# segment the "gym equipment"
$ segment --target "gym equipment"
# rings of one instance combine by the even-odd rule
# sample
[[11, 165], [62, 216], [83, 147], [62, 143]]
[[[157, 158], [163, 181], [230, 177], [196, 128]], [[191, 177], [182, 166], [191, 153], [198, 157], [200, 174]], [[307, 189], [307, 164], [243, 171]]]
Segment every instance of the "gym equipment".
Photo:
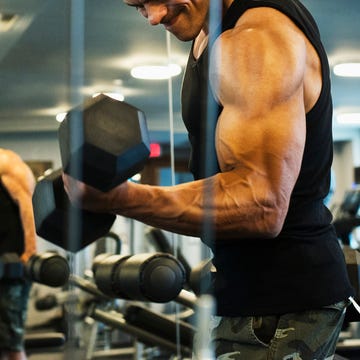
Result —
[[190, 279], [189, 282], [191, 290], [198, 296], [204, 294], [208, 294], [212, 292], [211, 287], [212, 289], [212, 284], [214, 276], [215, 276], [216, 270], [212, 263], [212, 259], [205, 259], [199, 263], [199, 264], [192, 268], [190, 275]]
[[[72, 109], [61, 124], [58, 131], [62, 168], [42, 179], [36, 186], [33, 198], [35, 222], [37, 234], [43, 238], [69, 251], [77, 252], [107, 233], [115, 220], [115, 215], [93, 213], [81, 210], [71, 205], [63, 188], [61, 173], [63, 171], [75, 178], [102, 191], [107, 191], [130, 178], [143, 168], [150, 155], [150, 142], [144, 113], [133, 106], [102, 94], [87, 101], [84, 105]], [[77, 215], [80, 220], [79, 232], [76, 243], [70, 240], [68, 229], [69, 214]]]
[[40, 311], [50, 310], [60, 305], [61, 305], [61, 303], [58, 299], [58, 296], [55, 294], [49, 294], [45, 296], [36, 300], [35, 303], [35, 308]]
[[[89, 185], [103, 191], [107, 191], [130, 178], [143, 168], [150, 154], [150, 142], [144, 113], [140, 110], [127, 103], [113, 99], [102, 94], [85, 103], [83, 107], [76, 108], [69, 112], [59, 128], [59, 139], [62, 163], [64, 171]], [[82, 135], [80, 139], [74, 139], [73, 133], [75, 129]], [[80, 171], [73, 174], [71, 170], [73, 166], [80, 166]]]
[[[360, 296], [360, 255], [359, 251], [352, 248], [348, 246], [343, 246], [343, 252], [345, 257], [348, 275], [349, 275], [350, 282], [354, 289], [355, 293], [355, 299], [359, 304]], [[345, 323], [349, 322], [360, 321], [360, 315], [353, 306], [348, 306], [345, 318]]]
[[353, 341], [349, 340], [347, 340], [343, 342], [339, 342], [337, 345], [336, 349], [336, 353], [333, 359], [334, 360], [355, 360], [359, 359], [360, 355], [359, 345], [360, 343], [358, 339], [353, 339]]
[[[158, 252], [162, 252], [174, 255], [175, 253], [173, 246], [171, 246], [165, 234], [161, 229], [155, 228], [151, 228], [146, 234], [149, 241], [154, 247]], [[179, 248], [177, 250], [177, 257], [184, 267], [186, 274], [186, 281], [189, 282], [189, 278], [191, 271], [191, 267]]]
[[38, 333], [26, 333], [24, 337], [24, 345], [26, 349], [27, 355], [35, 350], [46, 348], [59, 347], [64, 345], [66, 341], [65, 333], [57, 332], [40, 332]]
[[185, 271], [183, 265], [174, 256], [164, 253], [142, 253], [144, 254], [127, 255], [127, 256], [108, 254], [101, 254], [95, 257], [92, 268], [95, 282], [99, 290], [110, 297], [164, 303], [175, 299], [182, 289], [185, 279]]
[[350, 235], [354, 228], [360, 225], [360, 216], [359, 218], [358, 213], [360, 206], [360, 189], [352, 189], [345, 192], [344, 198], [341, 204], [334, 215], [334, 219], [333, 224], [336, 230], [337, 235], [341, 240], [344, 245], [350, 245]]
[[[176, 325], [174, 320], [169, 320], [169, 322], [173, 324], [168, 328], [163, 329], [161, 334], [151, 331], [146, 326], [149, 324], [142, 323], [140, 317], [138, 325], [133, 325], [127, 321], [122, 313], [114, 311], [106, 311], [97, 307], [92, 307], [88, 315], [95, 320], [114, 328], [120, 329], [135, 337], [137, 341], [149, 346], [156, 346], [168, 351], [173, 354], [176, 354], [178, 349], [176, 342], [169, 340], [169, 336], [165, 337], [162, 336], [167, 330], [174, 335], [172, 331]], [[191, 348], [185, 345], [181, 344], [181, 352], [185, 355], [191, 355]], [[153, 315], [152, 320], [157, 321], [159, 317]], [[171, 358], [170, 354], [167, 358]]]
[[4, 279], [19, 279], [26, 278], [30, 281], [38, 282], [38, 283], [52, 287], [59, 287], [64, 285], [67, 283], [70, 273], [69, 265], [66, 259], [54, 252], [49, 251], [40, 254], [36, 254], [31, 257], [25, 265], [21, 261], [20, 257], [15, 253], [6, 253], [0, 256], [0, 266], [3, 270], [2, 277]]
[[94, 283], [86, 279], [81, 278], [81, 277], [74, 274], [72, 274], [69, 279], [69, 284], [71, 284], [90, 294], [95, 297], [99, 300], [106, 302], [112, 301], [114, 298], [105, 294], [101, 291], [99, 289]]
[[70, 268], [68, 262], [65, 258], [54, 252], [49, 251], [41, 254], [37, 254], [32, 256], [27, 263], [25, 267], [25, 274], [31, 279], [36, 282], [52, 287], [58, 287], [62, 286], [66, 284], [69, 278], [70, 274]]
[[[359, 303], [360, 301], [360, 254], [358, 249], [354, 249], [350, 247], [350, 235], [357, 226], [360, 226], [360, 218], [358, 214], [360, 207], [360, 188], [355, 188], [345, 192], [342, 202], [338, 208], [334, 213], [334, 219], [333, 223], [338, 237], [341, 241], [343, 245], [343, 251], [345, 258], [348, 273], [351, 284], [353, 286], [355, 293], [355, 301]], [[345, 323], [360, 321], [360, 315], [353, 306], [348, 306], [345, 318]]]
[[[140, 300], [150, 301], [147, 296], [151, 292], [148, 285], [146, 295], [139, 283], [150, 277], [152, 286], [156, 285], [156, 289], [152, 289], [152, 300], [167, 300], [162, 293], [179, 281], [179, 276], [169, 276], [172, 272], [179, 273], [179, 265], [181, 277], [184, 281], [184, 270], [181, 264], [173, 261], [173, 257], [168, 254], [139, 254], [142, 256], [127, 256], [128, 265], [125, 260], [121, 266], [124, 271], [122, 277], [130, 276], [126, 280], [127, 284], [120, 284], [121, 276], [113, 276], [112, 271], [107, 272], [112, 265], [112, 270], [116, 273], [120, 273], [113, 258], [111, 262], [109, 258], [116, 256], [119, 260], [119, 255], [102, 253], [96, 257], [93, 264], [93, 278], [86, 279], [76, 275], [71, 274], [68, 282], [72, 289], [58, 294], [51, 294], [38, 300], [35, 305], [38, 310], [50, 309], [56, 306], [63, 306], [66, 312], [68, 303], [73, 305], [68, 310], [75, 308], [78, 316], [81, 308], [81, 315], [76, 317], [79, 325], [83, 326], [82, 333], [85, 339], [86, 349], [86, 359], [111, 358], [127, 358], [136, 354], [138, 350], [135, 346], [146, 346], [144, 352], [145, 358], [153, 352], [166, 353], [168, 358], [178, 350], [177, 337], [177, 325], [174, 314], [165, 315], [135, 305]], [[108, 287], [112, 290], [110, 283], [114, 278], [119, 282], [112, 285], [118, 286], [122, 292], [127, 288], [128, 284], [135, 281], [138, 288], [135, 292], [132, 285], [131, 294], [126, 294], [130, 301], [119, 302], [112, 291], [110, 296], [101, 291], [95, 281], [95, 277], [100, 268], [103, 272], [101, 281], [108, 282]], [[194, 327], [180, 320], [180, 345], [182, 354], [190, 355]], [[112, 336], [106, 332], [115, 330], [126, 333], [125, 339], [130, 335], [130, 347], [119, 346], [111, 340]], [[176, 296], [177, 291], [170, 290], [174, 294], [167, 298], [172, 298], [176, 301], [193, 305], [194, 298], [186, 295], [193, 295], [183, 290]], [[107, 269], [102, 269], [105, 260], [109, 261]], [[165, 276], [160, 276], [156, 270], [164, 271]], [[159, 299], [155, 299], [155, 290], [159, 292]], [[81, 293], [76, 292], [76, 288], [82, 289]], [[98, 349], [105, 344], [106, 348]]]
[[[60, 247], [69, 251], [76, 252], [87, 246], [106, 234], [110, 229], [116, 219], [116, 215], [95, 213], [88, 211], [76, 208], [72, 205], [64, 189], [64, 185], [62, 179], [62, 170], [58, 169], [42, 178], [37, 184], [33, 196], [33, 202], [35, 225], [37, 234], [46, 240]], [[68, 221], [69, 221], [68, 215], [77, 212], [81, 221], [80, 238], [75, 242], [70, 241]]]
[[[144, 329], [151, 333], [156, 334], [169, 341], [176, 343], [177, 339], [176, 330], [176, 322], [168, 316], [154, 311], [141, 305], [129, 304], [124, 311], [124, 318], [128, 324]], [[182, 346], [187, 348], [190, 350], [192, 347], [195, 330], [193, 326], [183, 321], [178, 321], [180, 342]]]
[[114, 232], [110, 231], [98, 239], [96, 240], [96, 244], [94, 252], [95, 256], [102, 253], [106, 253], [107, 251], [107, 245], [110, 243], [109, 240], [113, 240], [112, 241], [115, 246], [114, 251], [115, 254], [120, 254], [122, 250], [122, 241], [119, 235]]

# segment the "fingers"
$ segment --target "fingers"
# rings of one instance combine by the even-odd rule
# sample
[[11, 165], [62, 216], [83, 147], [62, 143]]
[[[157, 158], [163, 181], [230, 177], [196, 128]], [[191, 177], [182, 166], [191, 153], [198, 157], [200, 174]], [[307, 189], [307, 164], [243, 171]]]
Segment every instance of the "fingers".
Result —
[[69, 174], [62, 173], [62, 179], [64, 184], [64, 188], [67, 195], [72, 204], [77, 207], [87, 210], [98, 212], [105, 212], [103, 203], [104, 193], [68, 175]]
[[62, 178], [64, 185], [65, 192], [69, 195], [69, 176], [64, 173], [62, 173]]
[[65, 192], [66, 192], [71, 202], [75, 204], [76, 205], [80, 205], [82, 202], [82, 198], [83, 198], [86, 191], [85, 189], [86, 185], [83, 183], [79, 181], [64, 173], [62, 173], [62, 178], [64, 185]]

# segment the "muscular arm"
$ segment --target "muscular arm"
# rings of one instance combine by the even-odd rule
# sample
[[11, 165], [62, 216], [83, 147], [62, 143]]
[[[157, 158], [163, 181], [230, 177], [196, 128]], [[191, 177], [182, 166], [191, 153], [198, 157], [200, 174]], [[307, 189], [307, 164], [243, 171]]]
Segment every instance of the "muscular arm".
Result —
[[74, 194], [68, 178], [64, 181], [72, 199], [85, 191], [84, 207], [100, 211], [109, 211], [139, 220], [150, 225], [178, 233], [196, 236], [200, 236], [204, 217], [205, 197], [210, 195], [214, 226], [217, 236], [223, 238], [260, 237], [273, 237], [280, 231], [287, 212], [290, 196], [300, 169], [305, 139], [304, 77], [306, 65], [306, 49], [304, 37], [285, 16], [269, 8], [248, 12], [233, 30], [225, 32], [215, 45], [216, 60], [212, 68], [212, 87], [224, 108], [219, 119], [216, 134], [216, 148], [222, 172], [210, 178], [169, 187], [150, 186], [131, 183], [122, 184], [110, 192], [103, 194], [81, 184]]
[[35, 180], [31, 170], [22, 160], [20, 157], [11, 151], [2, 149], [0, 152], [0, 170], [1, 180], [14, 202], [19, 206], [21, 221], [24, 233], [25, 245], [25, 250], [21, 258], [25, 263], [29, 257], [35, 253], [36, 247], [36, 235], [32, 203], [32, 196], [35, 185]]

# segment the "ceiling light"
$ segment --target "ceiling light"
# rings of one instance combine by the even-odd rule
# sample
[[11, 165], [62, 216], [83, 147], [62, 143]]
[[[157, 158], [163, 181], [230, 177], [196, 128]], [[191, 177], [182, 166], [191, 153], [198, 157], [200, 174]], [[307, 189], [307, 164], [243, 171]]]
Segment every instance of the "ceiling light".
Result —
[[341, 113], [336, 116], [336, 119], [339, 124], [350, 125], [360, 125], [360, 113]]
[[124, 95], [118, 92], [107, 92], [101, 93], [99, 92], [92, 95], [93, 99], [101, 94], [103, 94], [109, 97], [119, 101], [124, 101], [125, 98]]
[[0, 13], [0, 31], [3, 32], [10, 30], [10, 29], [14, 24], [17, 18], [17, 15], [13, 14], [4, 13]]
[[134, 182], [140, 182], [141, 180], [141, 174], [138, 173], [131, 177], [131, 180]]
[[9, 13], [1, 13], [0, 11], [0, 31], [5, 32], [3, 31], [8, 31], [12, 26], [16, 20], [17, 16], [15, 14]]
[[66, 118], [67, 112], [61, 112], [63, 113], [58, 113], [56, 116], [56, 121], [60, 122], [61, 123]]
[[176, 64], [171, 64], [163, 66], [139, 66], [132, 68], [131, 73], [133, 77], [138, 79], [153, 80], [162, 80], [179, 75], [181, 72], [181, 67]]
[[342, 63], [334, 66], [333, 70], [335, 75], [345, 77], [360, 77], [360, 63]]
[[121, 87], [123, 84], [123, 80], [121, 79], [114, 79], [113, 81], [114, 85]]

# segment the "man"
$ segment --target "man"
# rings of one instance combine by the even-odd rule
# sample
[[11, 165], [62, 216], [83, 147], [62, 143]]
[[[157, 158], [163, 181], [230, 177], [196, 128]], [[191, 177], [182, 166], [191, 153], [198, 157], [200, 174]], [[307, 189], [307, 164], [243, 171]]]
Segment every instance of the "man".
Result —
[[[195, 181], [170, 187], [149, 186], [127, 182], [104, 194], [64, 175], [65, 186], [71, 200], [88, 209], [120, 214], [169, 231], [192, 236], [201, 236], [204, 219], [210, 206], [213, 238], [201, 237], [214, 251], [214, 264], [217, 270], [214, 293], [217, 303], [217, 315], [212, 335], [217, 359], [283, 359], [289, 360], [332, 359], [345, 312], [348, 297], [353, 293], [347, 276], [344, 258], [331, 222], [331, 214], [322, 202], [328, 192], [332, 157], [332, 110], [328, 63], [316, 24], [307, 10], [296, 0], [223, 0], [221, 33], [214, 42], [209, 43], [209, 35], [215, 31], [207, 26], [211, 0], [124, 0], [127, 5], [134, 7], [153, 25], [161, 24], [180, 40], [193, 42], [183, 85], [182, 111], [192, 148], [190, 165]], [[205, 110], [208, 102], [218, 106], [217, 123], [207, 133], [211, 136], [205, 139], [206, 117]], [[208, 174], [204, 166], [213, 157], [215, 172]], [[207, 79], [210, 84], [213, 96], [207, 97]], [[211, 201], [205, 198], [210, 188]]]
[[[36, 250], [36, 235], [33, 215], [32, 196], [35, 185], [35, 180], [31, 170], [16, 153], [7, 149], [0, 149], [0, 213], [1, 217], [0, 226], [0, 255], [7, 253], [18, 253], [22, 262], [26, 263]], [[5, 279], [0, 279], [0, 360], [26, 360], [26, 354], [23, 347], [24, 323], [25, 323], [30, 286], [29, 282], [23, 279]]]

